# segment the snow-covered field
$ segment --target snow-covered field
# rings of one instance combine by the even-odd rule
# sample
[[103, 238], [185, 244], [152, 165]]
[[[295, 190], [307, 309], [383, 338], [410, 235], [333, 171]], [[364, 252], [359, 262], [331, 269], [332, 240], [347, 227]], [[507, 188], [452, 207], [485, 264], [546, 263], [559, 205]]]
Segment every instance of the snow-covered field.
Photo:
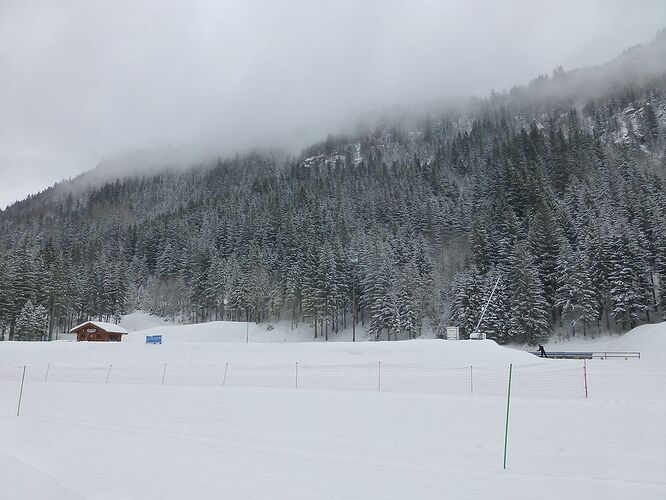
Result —
[[[2, 378], [0, 388], [0, 498], [37, 499], [406, 499], [471, 499], [482, 498], [515, 499], [666, 498], [666, 389], [666, 324], [640, 328], [620, 338], [593, 341], [604, 349], [641, 350], [643, 360], [597, 360], [588, 362], [590, 398], [512, 398], [507, 471], [502, 469], [505, 396], [243, 387], [43, 382], [30, 377], [25, 385], [20, 417], [15, 416], [19, 381]], [[224, 362], [257, 364], [286, 363], [354, 364], [374, 361], [429, 366], [528, 367], [547, 370], [570, 366], [572, 362], [539, 359], [517, 350], [500, 347], [491, 342], [421, 340], [404, 342], [322, 343], [266, 342], [256, 330], [255, 343], [245, 344], [244, 325], [213, 324], [193, 326], [152, 325], [150, 318], [143, 317], [122, 343], [0, 343], [0, 367], [28, 364], [30, 369], [42, 369], [48, 362], [56, 366], [144, 365], [166, 362], [196, 366]], [[144, 345], [145, 334], [163, 333], [164, 345]], [[592, 349], [579, 344], [557, 344], [557, 349]]]

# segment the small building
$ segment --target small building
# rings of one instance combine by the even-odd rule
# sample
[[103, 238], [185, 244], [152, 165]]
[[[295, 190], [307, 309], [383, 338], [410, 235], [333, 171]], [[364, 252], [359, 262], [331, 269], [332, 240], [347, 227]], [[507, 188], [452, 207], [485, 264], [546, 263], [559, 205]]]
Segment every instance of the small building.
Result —
[[98, 341], [102, 342], [115, 341], [120, 342], [123, 334], [125, 336], [128, 332], [117, 324], [94, 321], [88, 321], [71, 329], [70, 332], [76, 334], [76, 341]]

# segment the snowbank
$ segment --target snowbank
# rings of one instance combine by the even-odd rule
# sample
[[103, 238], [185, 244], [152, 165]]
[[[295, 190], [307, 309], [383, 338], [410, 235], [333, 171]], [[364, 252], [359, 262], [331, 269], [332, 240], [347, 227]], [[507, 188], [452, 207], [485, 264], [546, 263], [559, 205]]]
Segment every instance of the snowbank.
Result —
[[[451, 341], [431, 339], [406, 341], [358, 342], [248, 343], [203, 342], [200, 338], [207, 338], [212, 324], [175, 326], [162, 329], [165, 340], [162, 345], [145, 345], [145, 335], [159, 332], [153, 329], [128, 333], [128, 341], [106, 343], [84, 342], [0, 342], [0, 362], [14, 365], [21, 364], [32, 364], [63, 363], [72, 365], [129, 364], [172, 363], [186, 364], [235, 363], [256, 364], [299, 363], [347, 365], [380, 361], [390, 363], [423, 366], [460, 367], [473, 365], [479, 367], [506, 366], [510, 363], [526, 366], [552, 362], [538, 358], [526, 352], [500, 346], [492, 341]], [[198, 339], [187, 343], [186, 338]], [[175, 342], [173, 337], [179, 337], [181, 341]]]
[[607, 335], [591, 339], [582, 337], [578, 337], [561, 341], [553, 340], [545, 345], [546, 350], [595, 351], [641, 351], [641, 360], [653, 362], [666, 362], [666, 322], [642, 325], [633, 329], [622, 335], [615, 336]]
[[[164, 344], [217, 343], [245, 343], [247, 338], [251, 344], [267, 343], [314, 342], [312, 326], [303, 323], [294, 329], [289, 321], [277, 322], [270, 331], [266, 324], [218, 321], [193, 325], [175, 325], [162, 318], [144, 312], [138, 311], [124, 317], [119, 324], [132, 333], [123, 338], [123, 342], [144, 343], [147, 335], [162, 334]], [[563, 340], [552, 339], [545, 346], [547, 350], [618, 351], [640, 351], [643, 359], [649, 361], [666, 362], [666, 322], [656, 324], [642, 325], [622, 335], [607, 335], [593, 339], [580, 337]], [[440, 354], [447, 358], [460, 354], [462, 363], [473, 361], [477, 354], [466, 347], [456, 347], [449, 344], [442, 353], [443, 345], [432, 344], [436, 352], [425, 357], [434, 362], [441, 362]], [[335, 334], [329, 331], [329, 343], [351, 341], [351, 328]], [[356, 332], [358, 341], [368, 340], [364, 327], [359, 327]], [[513, 357], [497, 356], [500, 363], [514, 362]], [[367, 347], [367, 351], [382, 352], [384, 348]], [[515, 359], [516, 364], [527, 362], [526, 358]], [[492, 354], [487, 353], [480, 358], [485, 362], [488, 354], [492, 359]], [[319, 337], [316, 341], [324, 343], [323, 339]], [[373, 346], [385, 344], [372, 342]], [[403, 346], [404, 352], [412, 350]], [[463, 341], [459, 346], [467, 345]], [[526, 350], [520, 346], [517, 350]], [[273, 346], [269, 349], [280, 349]]]

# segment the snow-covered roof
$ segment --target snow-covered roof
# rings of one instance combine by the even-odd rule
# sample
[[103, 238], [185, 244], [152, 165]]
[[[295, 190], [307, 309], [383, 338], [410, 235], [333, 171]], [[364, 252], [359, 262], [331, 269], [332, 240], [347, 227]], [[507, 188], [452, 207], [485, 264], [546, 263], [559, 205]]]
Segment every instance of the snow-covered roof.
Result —
[[127, 330], [117, 324], [104, 322], [94, 321], [87, 321], [79, 325], [78, 325], [70, 330], [70, 334], [74, 332], [78, 329], [86, 325], [91, 325], [103, 330], [109, 333], [116, 333], [127, 334], [128, 332]]

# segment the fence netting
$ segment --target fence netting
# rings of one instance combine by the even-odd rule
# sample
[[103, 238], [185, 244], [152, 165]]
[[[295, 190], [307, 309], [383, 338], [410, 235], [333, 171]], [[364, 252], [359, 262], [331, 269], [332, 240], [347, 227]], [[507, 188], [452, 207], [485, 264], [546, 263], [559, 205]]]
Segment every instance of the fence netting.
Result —
[[[294, 388], [347, 390], [501, 395], [507, 393], [510, 367], [449, 367], [410, 365], [377, 362], [343, 365], [327, 365], [292, 363], [269, 365], [253, 365], [229, 362], [209, 364], [157, 363], [142, 365], [115, 364], [78, 366], [55, 363], [43, 365], [26, 365], [24, 382], [178, 385]], [[512, 394], [521, 397], [544, 397], [577, 398], [586, 397], [585, 367], [554, 368], [538, 366], [514, 367], [512, 371]], [[0, 381], [20, 381], [23, 375], [23, 365], [1, 364], [0, 369]]]
[[290, 388], [296, 387], [297, 381], [297, 367], [295, 363], [290, 364], [270, 365], [255, 365], [233, 364], [230, 363], [225, 366], [227, 372], [226, 377], [223, 377], [223, 385], [236, 386], [244, 386], [267, 387]]
[[345, 365], [316, 365], [308, 364], [298, 365], [298, 386], [303, 388], [320, 389], [368, 390], [380, 390], [380, 369], [378, 363], [363, 363], [365, 364]]
[[456, 394], [472, 393], [471, 377], [471, 367], [456, 368], [436, 367], [406, 366], [394, 364], [387, 364], [383, 369], [383, 378], [384, 386], [394, 391], [425, 392], [436, 392]]

